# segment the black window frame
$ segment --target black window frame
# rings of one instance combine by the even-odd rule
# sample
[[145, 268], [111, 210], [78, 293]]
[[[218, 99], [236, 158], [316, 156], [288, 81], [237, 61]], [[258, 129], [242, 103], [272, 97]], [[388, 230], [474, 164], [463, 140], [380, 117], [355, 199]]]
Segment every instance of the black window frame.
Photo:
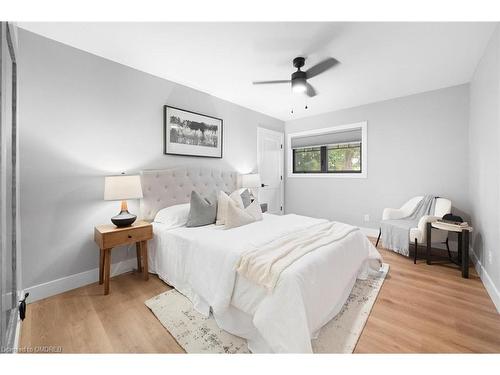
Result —
[[319, 146], [313, 146], [309, 147], [300, 147], [293, 149], [292, 150], [292, 159], [293, 173], [298, 173], [296, 174], [303, 173], [313, 173], [315, 174], [320, 173], [324, 173], [323, 171], [325, 167], [326, 163], [324, 162], [326, 159], [324, 156], [325, 149], [324, 151], [322, 146], [321, 148], [320, 146], [320, 170], [318, 171], [296, 171], [295, 168], [295, 152], [297, 149], [312, 148], [316, 148]]
[[[359, 142], [360, 156], [360, 170], [354, 170], [332, 171], [328, 170], [328, 147], [333, 145], [314, 146], [292, 148], [292, 173], [295, 174], [360, 174], [363, 172], [362, 153], [362, 142]], [[306, 148], [313, 148], [316, 147], [320, 147], [320, 161], [321, 171], [296, 171], [295, 156], [296, 150]]]

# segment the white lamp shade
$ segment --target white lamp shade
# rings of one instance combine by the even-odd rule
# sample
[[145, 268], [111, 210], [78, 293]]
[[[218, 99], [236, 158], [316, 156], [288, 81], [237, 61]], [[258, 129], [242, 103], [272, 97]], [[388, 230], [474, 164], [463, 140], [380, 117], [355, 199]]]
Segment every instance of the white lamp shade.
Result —
[[138, 175], [133, 175], [131, 176], [109, 176], [105, 177], [104, 200], [117, 200], [138, 199], [143, 197], [140, 176]]
[[259, 174], [245, 174], [247, 175], [242, 175], [242, 187], [245, 188], [254, 188], [261, 187], [261, 183], [260, 176]]

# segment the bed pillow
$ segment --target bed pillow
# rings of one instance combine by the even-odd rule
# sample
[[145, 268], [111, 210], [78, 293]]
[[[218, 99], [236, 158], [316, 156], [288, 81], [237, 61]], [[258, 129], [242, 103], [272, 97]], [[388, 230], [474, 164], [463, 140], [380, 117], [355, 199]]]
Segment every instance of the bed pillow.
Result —
[[251, 198], [251, 197], [250, 193], [248, 189], [245, 189], [240, 195], [244, 208], [246, 208], [252, 203]]
[[208, 225], [215, 223], [217, 211], [217, 201], [213, 198], [205, 198], [201, 196], [198, 192], [192, 190], [190, 205], [190, 209], [186, 225], [188, 227], [196, 227]]
[[230, 202], [227, 207], [225, 226], [226, 229], [229, 229], [238, 227], [249, 224], [256, 221], [254, 217], [243, 209], [239, 207], [237, 207], [234, 203]]
[[262, 210], [260, 205], [256, 198], [249, 206], [245, 208], [245, 211], [255, 218], [256, 221], [259, 221], [263, 219]]
[[219, 192], [217, 204], [217, 210], [216, 225], [224, 225], [226, 222], [227, 208], [229, 203], [232, 202], [239, 208], [243, 209], [244, 207], [240, 194], [238, 190], [236, 190], [228, 196], [225, 192], [221, 191]]
[[155, 215], [154, 222], [163, 224], [169, 227], [177, 227], [186, 225], [190, 209], [190, 203], [171, 206], [162, 209]]
[[229, 203], [227, 209], [226, 226], [225, 224], [226, 229], [234, 228], [248, 224], [253, 222], [262, 220], [262, 213], [261, 208], [256, 200], [245, 209], [238, 207], [232, 202]]

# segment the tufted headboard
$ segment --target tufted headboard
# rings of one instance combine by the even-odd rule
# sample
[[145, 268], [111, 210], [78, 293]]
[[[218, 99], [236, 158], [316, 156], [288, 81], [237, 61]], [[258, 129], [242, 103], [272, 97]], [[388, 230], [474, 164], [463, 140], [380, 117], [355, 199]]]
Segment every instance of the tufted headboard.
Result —
[[160, 170], [145, 170], [141, 172], [141, 180], [143, 192], [143, 198], [140, 202], [140, 207], [141, 217], [145, 220], [152, 221], [159, 210], [166, 207], [189, 202], [191, 193], [194, 189], [203, 195], [207, 195], [214, 191], [234, 191], [237, 187], [238, 176], [237, 172], [231, 171], [222, 171], [205, 167], [189, 166]]

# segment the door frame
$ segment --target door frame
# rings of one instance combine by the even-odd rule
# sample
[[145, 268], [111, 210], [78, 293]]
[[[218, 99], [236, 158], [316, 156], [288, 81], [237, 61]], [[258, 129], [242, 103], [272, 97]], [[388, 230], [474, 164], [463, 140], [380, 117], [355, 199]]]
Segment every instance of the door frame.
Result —
[[257, 169], [260, 174], [261, 159], [260, 138], [265, 134], [274, 135], [278, 135], [280, 138], [281, 147], [280, 158], [280, 173], [281, 177], [280, 190], [281, 210], [281, 214], [284, 214], [285, 210], [284, 193], [284, 132], [269, 129], [259, 125], [257, 128]]
[[[11, 271], [12, 283], [11, 290], [6, 293], [3, 277], [0, 287], [2, 298], [4, 293], [9, 294], [12, 307], [7, 325], [0, 330], [0, 341], [5, 352], [15, 348], [18, 344], [20, 323], [18, 311], [18, 304], [21, 294], [21, 281], [20, 220], [19, 210], [20, 206], [19, 187], [19, 148], [18, 125], [18, 75], [17, 66], [18, 46], [17, 27], [15, 23], [7, 22], [0, 22], [0, 50], [2, 54], [2, 61], [0, 73], [0, 90], [3, 94], [7, 89], [11, 90], [11, 101], [7, 103], [5, 95], [0, 95], [0, 162], [1, 166], [0, 191], [0, 208], [1, 216], [10, 215], [12, 220], [11, 227], [11, 243], [6, 243], [5, 238], [6, 231], [5, 222], [1, 225], [0, 232], [2, 252], [10, 250], [12, 258], [11, 263]], [[5, 184], [7, 176], [5, 168], [7, 159], [7, 144], [11, 145], [11, 196], [11, 207], [5, 207], [7, 190]], [[7, 64], [11, 64], [11, 87], [7, 85]], [[10, 122], [7, 122], [6, 111], [9, 106], [12, 112]], [[10, 137], [6, 138], [4, 130], [10, 127]], [[0, 309], [4, 312], [4, 301], [0, 299]], [[0, 256], [0, 268], [5, 267]], [[3, 60], [8, 53], [9, 59]]]

